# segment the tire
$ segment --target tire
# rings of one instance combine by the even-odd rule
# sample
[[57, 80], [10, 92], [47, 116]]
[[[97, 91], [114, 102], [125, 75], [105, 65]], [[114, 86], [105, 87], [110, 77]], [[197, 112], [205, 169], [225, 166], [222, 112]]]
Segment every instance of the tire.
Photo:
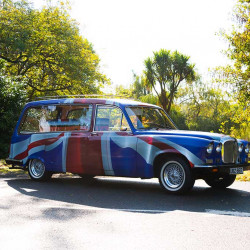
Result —
[[191, 190], [194, 185], [195, 180], [190, 168], [189, 164], [184, 160], [180, 158], [176, 157], [171, 157], [162, 162], [159, 173], [159, 182], [162, 188], [168, 193], [181, 194]]
[[224, 189], [228, 187], [233, 184], [236, 178], [236, 175], [230, 175], [229, 174], [222, 176], [216, 175], [205, 178], [205, 181], [210, 187], [218, 189]]
[[28, 172], [31, 179], [37, 181], [45, 181], [51, 178], [52, 174], [51, 172], [46, 171], [46, 170], [45, 166], [43, 162], [37, 159], [31, 159], [28, 166]]

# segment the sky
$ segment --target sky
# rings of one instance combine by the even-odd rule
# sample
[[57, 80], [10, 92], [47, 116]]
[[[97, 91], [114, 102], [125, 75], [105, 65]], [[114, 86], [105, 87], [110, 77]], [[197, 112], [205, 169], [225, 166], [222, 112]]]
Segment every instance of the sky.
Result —
[[[221, 52], [227, 48], [227, 44], [217, 33], [222, 29], [229, 30], [233, 23], [232, 18], [232, 13], [236, 0], [130, 0], [70, 0], [71, 8], [70, 15], [79, 22], [80, 31], [83, 37], [88, 39], [93, 45], [95, 51], [99, 56], [101, 60], [101, 71], [109, 77], [114, 85], [123, 85], [127, 88], [133, 81], [133, 72], [139, 75], [144, 71], [144, 59], [153, 56], [153, 52], [161, 49], [165, 49], [173, 51], [177, 50], [181, 53], [190, 56], [190, 62], [196, 64], [196, 68], [199, 73], [206, 80], [208, 76], [208, 69], [227, 64], [229, 62], [225, 55]], [[35, 7], [40, 7], [46, 0], [33, 0]]]

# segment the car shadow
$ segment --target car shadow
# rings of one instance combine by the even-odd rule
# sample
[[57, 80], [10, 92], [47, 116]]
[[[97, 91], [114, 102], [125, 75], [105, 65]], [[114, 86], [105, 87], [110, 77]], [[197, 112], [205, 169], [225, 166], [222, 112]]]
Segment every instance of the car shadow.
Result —
[[184, 195], [174, 195], [165, 193], [156, 181], [142, 181], [137, 179], [119, 178], [112, 178], [98, 177], [87, 181], [80, 178], [53, 178], [48, 182], [35, 182], [27, 178], [17, 179], [5, 179], [10, 187], [25, 195], [32, 197], [37, 201], [43, 199], [64, 202], [71, 204], [83, 205], [89, 207], [122, 210], [131, 212], [150, 213], [162, 213], [177, 210], [193, 212], [205, 212], [208, 210], [236, 211], [244, 213], [250, 213], [250, 192], [234, 189], [234, 185], [227, 189], [223, 190], [217, 190], [204, 186], [196, 186], [188, 193]]

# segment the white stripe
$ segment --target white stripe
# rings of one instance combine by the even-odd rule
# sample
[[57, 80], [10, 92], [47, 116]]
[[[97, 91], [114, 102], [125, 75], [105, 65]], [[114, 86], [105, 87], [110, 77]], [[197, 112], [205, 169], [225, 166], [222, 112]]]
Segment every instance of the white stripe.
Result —
[[169, 145], [177, 150], [185, 156], [186, 156], [189, 161], [196, 165], [203, 164], [204, 162], [199, 158], [187, 149], [175, 143], [164, 138], [158, 137], [155, 138], [155, 139], [164, 143], [168, 145]]
[[65, 172], [66, 172], [66, 167], [67, 155], [68, 139], [71, 135], [71, 132], [68, 132], [64, 134], [63, 141], [62, 157], [62, 171]]
[[223, 215], [229, 215], [241, 217], [250, 217], [250, 213], [246, 212], [232, 211], [218, 210], [206, 209], [205, 211], [208, 213], [212, 214]]
[[[23, 164], [26, 164], [27, 161], [29, 156], [38, 152], [45, 150], [45, 151], [49, 151], [55, 148], [61, 143], [62, 143], [63, 139], [64, 138], [61, 138], [59, 139], [53, 143], [47, 146], [43, 145], [40, 145], [33, 148], [28, 151], [28, 155], [23, 160], [22, 158]], [[56, 138], [55, 136], [51, 138]], [[30, 144], [26, 145], [26, 148], [28, 145]], [[24, 151], [25, 150], [21, 151], [24, 152]]]
[[45, 146], [45, 151], [49, 151], [55, 148], [60, 144], [62, 143], [63, 139], [63, 137], [62, 137], [53, 143], [47, 146]]
[[102, 159], [104, 171], [106, 175], [114, 175], [114, 171], [112, 167], [111, 157], [110, 146], [110, 135], [113, 132], [109, 133], [105, 132], [101, 137], [101, 147]]
[[28, 138], [22, 141], [15, 143], [12, 144], [12, 149], [13, 149], [11, 153], [11, 158], [13, 158], [21, 153], [23, 153], [28, 147], [31, 143], [41, 140], [45, 139], [49, 139], [58, 137], [61, 133], [54, 133], [50, 134], [33, 134]]
[[11, 157], [9, 158], [13, 158], [21, 153], [23, 153], [27, 148], [30, 142], [31, 138], [31, 137], [28, 138], [22, 141], [15, 143], [14, 142], [11, 146], [12, 151], [11, 149]]
[[[161, 150], [156, 147], [152, 145], [147, 143], [139, 138], [132, 136], [121, 136], [116, 134], [113, 136], [111, 136], [111, 140], [120, 147], [123, 148], [130, 148], [134, 150], [143, 157], [143, 158], [147, 163], [152, 165], [153, 163], [154, 158], [157, 152], [158, 152]], [[137, 145], [137, 141], [138, 139], [138, 143]]]
[[71, 104], [74, 103], [74, 98], [69, 98], [65, 100], [64, 103], [66, 104], [67, 103]]
[[47, 132], [49, 133], [34, 134], [31, 135], [31, 139], [30, 143], [41, 140], [45, 139], [49, 139], [58, 137], [61, 133], [62, 132], [57, 133], [53, 133]]
[[155, 146], [151, 145], [144, 141], [139, 138], [138, 137], [137, 151], [143, 158], [148, 164], [153, 165], [153, 161], [155, 157], [155, 155], [161, 150]]
[[110, 136], [111, 140], [117, 145], [121, 148], [130, 148], [136, 151], [136, 146], [137, 138], [133, 136], [122, 136], [115, 133], [114, 134], [113, 136]]

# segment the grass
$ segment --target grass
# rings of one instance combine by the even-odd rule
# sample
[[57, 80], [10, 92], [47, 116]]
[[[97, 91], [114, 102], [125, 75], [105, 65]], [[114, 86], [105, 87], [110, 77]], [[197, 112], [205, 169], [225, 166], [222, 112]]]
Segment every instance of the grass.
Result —
[[[25, 174], [25, 172], [23, 170], [19, 169], [9, 169], [10, 165], [8, 165], [4, 162], [6, 161], [2, 159], [1, 161], [0, 159], [0, 175], [3, 175], [4, 176], [8, 174], [17, 174], [17, 175], [21, 174]], [[237, 175], [236, 180], [241, 181], [250, 181], [250, 171], [245, 171], [244, 174]]]
[[241, 181], [250, 181], [250, 171], [245, 171], [244, 174], [237, 175], [236, 180]]
[[5, 177], [5, 175], [14, 174], [24, 174], [25, 172], [23, 170], [19, 169], [10, 169], [8, 168], [12, 166], [11, 165], [7, 165], [5, 161], [6, 160], [2, 160], [1, 158], [0, 163], [0, 175], [4, 175]]

